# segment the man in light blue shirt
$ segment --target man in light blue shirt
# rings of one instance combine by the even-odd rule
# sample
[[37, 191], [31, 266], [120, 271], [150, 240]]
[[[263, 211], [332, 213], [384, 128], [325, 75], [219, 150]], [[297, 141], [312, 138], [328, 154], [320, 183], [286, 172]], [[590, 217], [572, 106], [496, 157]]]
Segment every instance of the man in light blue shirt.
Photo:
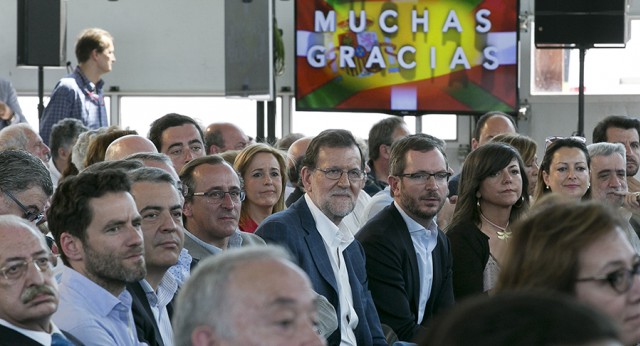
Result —
[[114, 170], [105, 170], [94, 173], [86, 172], [65, 180], [59, 185], [47, 214], [50, 229], [53, 234], [65, 266], [60, 279], [60, 307], [52, 318], [60, 328], [67, 331], [87, 345], [139, 345], [131, 309], [132, 301], [131, 294], [125, 290], [126, 283], [135, 282], [144, 278], [146, 274], [142, 233], [140, 228], [141, 219], [130, 191], [130, 182], [125, 173]]
[[444, 151], [437, 139], [421, 133], [403, 138], [393, 144], [391, 150], [389, 183], [394, 202], [383, 209], [364, 226], [356, 236], [365, 250], [367, 275], [373, 299], [382, 323], [392, 328], [401, 341], [412, 341], [429, 323], [433, 317], [454, 303], [452, 280], [452, 258], [447, 237], [437, 226], [436, 215], [444, 205], [448, 192], [447, 182], [450, 174]]

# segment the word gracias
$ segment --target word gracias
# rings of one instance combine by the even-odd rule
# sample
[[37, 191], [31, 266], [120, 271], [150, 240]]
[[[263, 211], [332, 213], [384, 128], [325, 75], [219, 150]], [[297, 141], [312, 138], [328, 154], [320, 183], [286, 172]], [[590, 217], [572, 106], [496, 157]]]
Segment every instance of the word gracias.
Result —
[[[315, 11], [314, 32], [336, 32], [336, 11], [329, 11], [325, 17], [323, 11]], [[378, 19], [378, 25], [383, 33], [392, 34], [398, 31], [397, 21], [398, 13], [393, 10], [384, 10]], [[307, 61], [313, 68], [322, 68], [326, 66], [326, 48], [321, 45], [315, 45], [310, 47], [307, 53]], [[356, 47], [342, 45], [338, 47], [339, 53], [339, 68], [356, 68], [354, 58], [356, 54]], [[416, 67], [416, 61], [408, 61], [407, 54], [415, 56], [416, 48], [410, 45], [406, 45], [399, 48], [397, 52], [397, 60], [400, 67], [404, 69], [412, 69]], [[488, 18], [492, 12], [486, 9], [481, 9], [476, 12], [475, 18], [476, 24], [475, 29], [476, 33], [488, 33], [491, 28], [491, 22]], [[374, 65], [378, 65], [382, 69], [386, 68], [386, 63], [380, 46], [374, 44], [365, 63], [365, 69], [369, 69]], [[488, 46], [483, 49], [483, 61], [482, 66], [488, 70], [496, 70], [499, 66], [497, 55], [498, 50], [494, 47]], [[417, 10], [411, 10], [411, 29], [413, 33], [418, 33], [418, 27], [422, 25], [422, 32], [427, 33], [429, 25], [428, 9], [423, 11], [423, 16], [419, 18]], [[365, 11], [361, 11], [359, 21], [355, 17], [355, 11], [351, 10], [349, 14], [349, 30], [355, 33], [365, 32], [367, 22]], [[457, 46], [448, 68], [453, 70], [460, 64], [466, 69], [471, 68], [463, 48]], [[455, 10], [450, 10], [442, 28], [443, 33], [453, 29], [462, 34], [462, 26]], [[430, 67], [435, 70], [436, 64], [436, 47], [432, 46], [430, 50]], [[395, 24], [389, 25], [387, 20], [391, 17], [396, 20], [388, 20]]]

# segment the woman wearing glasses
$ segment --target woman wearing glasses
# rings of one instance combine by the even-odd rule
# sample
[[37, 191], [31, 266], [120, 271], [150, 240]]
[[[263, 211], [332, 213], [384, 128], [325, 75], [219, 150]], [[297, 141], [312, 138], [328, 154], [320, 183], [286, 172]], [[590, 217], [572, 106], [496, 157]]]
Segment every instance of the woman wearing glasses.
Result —
[[247, 196], [242, 204], [239, 226], [240, 230], [253, 233], [264, 219], [273, 213], [284, 210], [284, 187], [286, 183], [286, 164], [283, 155], [276, 149], [266, 144], [258, 143], [247, 147], [239, 153], [234, 162], [234, 168], [244, 180], [244, 188]]
[[588, 191], [590, 186], [589, 169], [590, 171], [590, 160], [584, 137], [549, 137], [546, 141], [546, 150], [541, 165], [534, 197], [536, 201], [545, 194], [551, 192], [556, 192], [571, 199], [588, 199], [589, 195]]
[[543, 289], [568, 294], [599, 309], [616, 321], [621, 329], [623, 341], [627, 345], [634, 345], [640, 342], [640, 284], [638, 274], [640, 267], [640, 257], [635, 253], [623, 231], [624, 223], [612, 210], [598, 202], [592, 201], [572, 201], [554, 194], [544, 198], [527, 217], [513, 227], [514, 234], [504, 262], [496, 289], [497, 291]]
[[511, 234], [509, 224], [515, 221], [527, 210], [529, 205], [528, 184], [522, 159], [516, 149], [504, 143], [488, 143], [473, 151], [467, 158], [461, 173], [458, 200], [447, 234], [450, 240], [453, 259], [453, 287], [456, 300], [475, 294], [487, 293], [494, 287]]

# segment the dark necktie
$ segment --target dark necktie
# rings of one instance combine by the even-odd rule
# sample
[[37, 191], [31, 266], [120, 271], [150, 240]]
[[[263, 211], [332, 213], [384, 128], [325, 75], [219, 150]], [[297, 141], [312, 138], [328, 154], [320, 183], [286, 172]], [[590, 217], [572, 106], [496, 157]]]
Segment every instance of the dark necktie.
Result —
[[59, 333], [55, 333], [53, 334], [52, 335], [52, 341], [51, 346], [75, 346], [72, 342], [67, 339], [63, 334]]

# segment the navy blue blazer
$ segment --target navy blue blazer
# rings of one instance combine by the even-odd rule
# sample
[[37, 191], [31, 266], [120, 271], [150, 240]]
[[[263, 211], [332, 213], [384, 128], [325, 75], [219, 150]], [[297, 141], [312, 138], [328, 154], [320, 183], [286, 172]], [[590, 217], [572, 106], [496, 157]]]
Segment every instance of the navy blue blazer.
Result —
[[[322, 238], [316, 227], [314, 220], [305, 198], [301, 198], [285, 210], [274, 214], [263, 221], [255, 233], [264, 239], [268, 243], [280, 244], [288, 249], [292, 255], [293, 259], [308, 275], [315, 291], [326, 298], [335, 307], [338, 319], [338, 329], [327, 338], [328, 345], [340, 345], [340, 311], [337, 282]], [[348, 270], [355, 311], [359, 319], [359, 323], [354, 331], [358, 345], [387, 345], [367, 284], [367, 278], [365, 266], [364, 252], [360, 244], [354, 240], [343, 252], [344, 259]]]
[[417, 258], [410, 233], [404, 220], [393, 203], [383, 209], [360, 229], [356, 236], [363, 246], [366, 256], [366, 267], [371, 291], [381, 322], [392, 328], [400, 340], [407, 341], [413, 340], [432, 319], [434, 315], [454, 304], [452, 277], [452, 258], [449, 241], [445, 234], [439, 229], [437, 243], [432, 253], [433, 269], [433, 276], [431, 292], [425, 308], [425, 312], [421, 324], [417, 324], [419, 305], [420, 284]]

